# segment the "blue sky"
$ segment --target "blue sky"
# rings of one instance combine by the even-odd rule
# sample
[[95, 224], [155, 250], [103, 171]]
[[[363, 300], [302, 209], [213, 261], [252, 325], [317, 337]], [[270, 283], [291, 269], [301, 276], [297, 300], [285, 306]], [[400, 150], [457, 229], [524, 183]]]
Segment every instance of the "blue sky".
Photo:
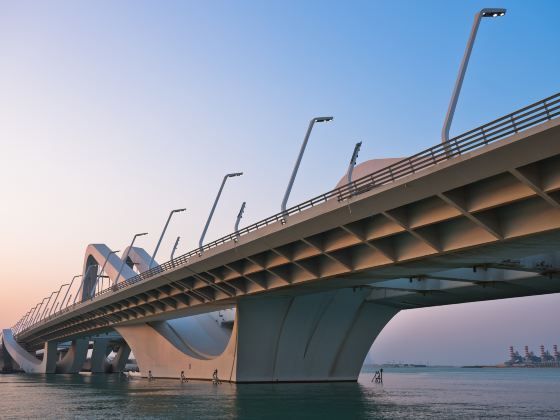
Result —
[[[180, 253], [195, 247], [222, 176], [225, 172], [242, 171], [246, 174], [228, 183], [206, 239], [210, 240], [231, 232], [240, 203], [248, 201], [243, 226], [277, 212], [309, 118], [319, 115], [335, 115], [334, 123], [315, 128], [289, 201], [293, 204], [332, 188], [343, 175], [355, 141], [364, 141], [359, 159], [406, 156], [438, 143], [445, 112], [475, 12], [483, 7], [507, 7], [507, 17], [482, 21], [450, 134], [458, 134], [560, 90], [558, 45], [560, 5], [557, 1], [505, 1], [491, 3], [476, 1], [375, 1], [353, 2], [315, 1], [226, 2], [86, 1], [16, 2], [2, 1], [0, 17], [0, 178], [0, 253], [1, 263], [0, 324], [9, 325], [37, 301], [81, 270], [86, 244], [100, 242], [122, 250], [136, 231], [151, 232], [137, 244], [152, 250], [170, 208], [188, 207], [187, 213], [175, 216], [160, 254], [167, 257], [176, 236], [181, 235]], [[406, 312], [398, 316], [374, 345], [374, 359], [420, 360], [444, 363], [473, 363], [498, 361], [505, 357], [508, 344], [550, 345], [560, 340], [552, 319], [560, 301], [558, 295]]]

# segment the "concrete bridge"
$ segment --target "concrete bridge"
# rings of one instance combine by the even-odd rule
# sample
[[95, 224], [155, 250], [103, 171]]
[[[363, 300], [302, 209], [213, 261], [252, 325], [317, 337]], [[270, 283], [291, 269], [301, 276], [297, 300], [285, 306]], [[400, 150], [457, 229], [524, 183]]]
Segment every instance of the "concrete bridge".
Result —
[[[131, 349], [144, 376], [181, 377], [210, 380], [216, 369], [220, 380], [237, 382], [316, 381], [355, 381], [367, 353], [378, 334], [398, 311], [423, 307], [560, 292], [560, 255], [556, 245], [560, 239], [560, 118], [560, 93], [412, 156], [393, 163], [370, 161], [357, 168], [355, 174], [368, 173], [345, 185], [151, 269], [148, 254], [140, 248], [131, 248], [124, 269], [116, 282], [122, 262], [106, 245], [94, 244], [86, 249], [82, 279], [71, 303], [67, 296], [34, 307], [12, 328], [3, 330], [2, 347], [3, 362], [18, 365], [28, 373], [78, 372], [83, 366], [86, 343], [92, 341], [99, 361], [95, 371], [120, 370]], [[115, 351], [111, 369], [107, 369], [108, 333], [122, 338]], [[99, 290], [105, 276], [116, 285]], [[61, 358], [59, 344], [68, 342], [70, 347]]]

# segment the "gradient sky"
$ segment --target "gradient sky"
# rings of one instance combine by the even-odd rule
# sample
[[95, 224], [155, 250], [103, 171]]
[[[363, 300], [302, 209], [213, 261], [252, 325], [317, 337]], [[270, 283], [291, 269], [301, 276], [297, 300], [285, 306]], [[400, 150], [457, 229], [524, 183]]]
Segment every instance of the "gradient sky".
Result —
[[[11, 325], [35, 303], [82, 270], [84, 250], [88, 243], [106, 243], [113, 249], [124, 249], [135, 232], [151, 232], [138, 241], [151, 253], [170, 209], [187, 206], [188, 212], [176, 216], [160, 249], [160, 260], [167, 260], [176, 235], [181, 235], [180, 254], [195, 247], [223, 174], [242, 170], [246, 175], [229, 181], [207, 236], [208, 241], [231, 232], [241, 201], [248, 201], [243, 226], [277, 212], [309, 118], [325, 114], [336, 116], [333, 124], [316, 126], [290, 199], [292, 204], [331, 189], [343, 175], [355, 141], [364, 141], [359, 160], [410, 155], [438, 143], [443, 119], [475, 11], [483, 7], [507, 7], [507, 17], [482, 21], [451, 132], [452, 136], [560, 91], [558, 40], [560, 36], [560, 1], [388, 1], [338, 2], [322, 1], [175, 1], [0, 1], [0, 327]], [[557, 320], [560, 296], [552, 295], [400, 312], [372, 347], [375, 361], [397, 360], [457, 364], [498, 362], [506, 358], [508, 345], [560, 344]]]

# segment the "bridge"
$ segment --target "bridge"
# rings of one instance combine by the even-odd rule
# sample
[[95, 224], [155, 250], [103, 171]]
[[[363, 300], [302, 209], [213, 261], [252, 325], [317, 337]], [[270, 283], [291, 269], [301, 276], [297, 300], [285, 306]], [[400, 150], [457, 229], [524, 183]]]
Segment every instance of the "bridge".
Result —
[[[132, 351], [144, 376], [212, 380], [216, 373], [220, 380], [237, 382], [316, 381], [355, 381], [374, 339], [398, 311], [425, 307], [560, 292], [560, 255], [556, 245], [560, 240], [560, 118], [560, 94], [556, 94], [410, 157], [387, 165], [344, 185], [150, 269], [149, 253], [135, 246], [124, 251], [125, 263], [103, 243], [87, 246], [81, 280], [56, 291], [22, 317], [13, 327], [2, 330], [2, 357], [5, 364], [12, 364], [30, 373], [70, 373], [82, 370], [89, 346], [93, 345], [91, 360], [92, 371], [119, 371]], [[381, 162], [362, 163], [361, 173]], [[110, 361], [105, 356], [113, 349], [114, 358]], [[68, 343], [63, 353], [61, 343]]]

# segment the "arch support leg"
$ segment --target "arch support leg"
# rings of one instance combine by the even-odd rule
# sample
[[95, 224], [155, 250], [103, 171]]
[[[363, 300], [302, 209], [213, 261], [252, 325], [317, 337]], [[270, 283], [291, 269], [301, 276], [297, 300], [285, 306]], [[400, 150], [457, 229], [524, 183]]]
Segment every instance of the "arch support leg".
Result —
[[230, 340], [222, 354], [215, 357], [205, 357], [189, 350], [187, 338], [165, 323], [158, 323], [153, 325], [144, 324], [116, 327], [117, 332], [124, 338], [134, 354], [142, 376], [147, 377], [151, 374], [153, 377], [172, 378], [181, 379], [181, 371], [187, 378], [211, 381], [215, 370], [217, 370], [219, 379], [223, 381], [236, 382], [235, 358], [237, 330], [234, 325]]
[[56, 369], [56, 373], [79, 373], [83, 366], [86, 361], [89, 341], [86, 339], [78, 339], [72, 341], [70, 346], [68, 350], [61, 360], [57, 364]]
[[292, 297], [249, 299], [238, 304], [237, 320], [239, 324], [237, 372], [237, 382], [287, 382], [310, 381], [356, 381], [368, 351], [377, 336], [398, 310], [394, 308], [379, 305], [366, 301], [368, 291], [345, 289], [335, 291]]
[[0, 372], [7, 373], [13, 372], [16, 369], [15, 364], [13, 360], [5, 348], [2, 342], [2, 340], [0, 340]]
[[193, 343], [177, 329], [166, 323], [159, 323], [124, 326], [115, 328], [131, 347], [143, 376], [180, 378], [182, 370], [187, 378], [211, 380], [216, 369], [220, 381], [239, 382], [356, 381], [368, 351], [377, 336], [399, 310], [366, 301], [370, 291], [339, 290], [293, 297], [250, 298], [238, 301], [236, 319], [230, 340], [222, 354], [215, 356], [206, 356], [193, 352]]
[[123, 341], [120, 345], [115, 357], [110, 363], [108, 371], [111, 372], [121, 372], [124, 370], [129, 358], [131, 351], [130, 347], [127, 343]]
[[2, 336], [3, 346], [12, 358], [25, 373], [55, 373], [57, 360], [57, 342], [46, 342], [44, 346], [43, 355], [43, 359], [41, 360], [29, 353], [17, 343], [10, 329], [6, 329], [2, 331]]
[[107, 357], [111, 351], [109, 345], [111, 340], [107, 338], [94, 338], [93, 341], [93, 348], [91, 358], [91, 373], [105, 373], [107, 369], [108, 365]]

